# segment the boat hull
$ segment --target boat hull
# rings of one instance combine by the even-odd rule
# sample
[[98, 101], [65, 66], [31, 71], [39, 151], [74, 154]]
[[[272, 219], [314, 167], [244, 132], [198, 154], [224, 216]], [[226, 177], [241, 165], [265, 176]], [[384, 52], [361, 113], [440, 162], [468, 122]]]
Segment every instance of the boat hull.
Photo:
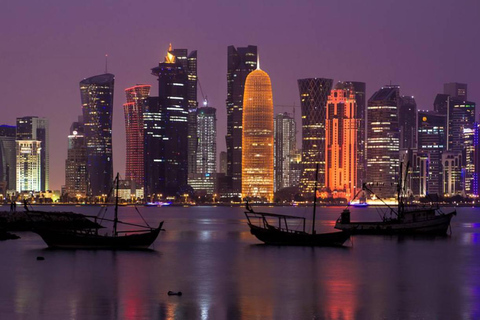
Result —
[[282, 231], [273, 227], [267, 228], [263, 228], [249, 223], [251, 233], [257, 237], [261, 241], [269, 245], [279, 245], [302, 246], [342, 246], [349, 237], [349, 232], [339, 232], [315, 234], [314, 235], [303, 232]]
[[148, 249], [156, 239], [164, 222], [161, 222], [158, 228], [142, 233], [117, 236], [100, 235], [72, 232], [71, 230], [49, 229], [38, 229], [34, 231], [42, 237], [42, 238], [50, 248], [77, 249]]
[[335, 228], [343, 231], [347, 231], [353, 234], [391, 235], [400, 234], [413, 234], [436, 235], [446, 235], [449, 227], [451, 219], [455, 213], [448, 213], [450, 214], [438, 215], [426, 220], [419, 221], [403, 222], [396, 220], [381, 222], [358, 222], [342, 223], [341, 221], [337, 221]]

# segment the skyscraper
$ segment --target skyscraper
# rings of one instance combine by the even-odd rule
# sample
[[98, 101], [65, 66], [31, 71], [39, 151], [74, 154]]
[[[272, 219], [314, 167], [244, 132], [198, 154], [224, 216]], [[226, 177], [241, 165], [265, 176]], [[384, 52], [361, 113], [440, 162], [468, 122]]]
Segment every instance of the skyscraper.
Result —
[[356, 160], [357, 152], [357, 128], [358, 122], [356, 116], [357, 108], [355, 98], [355, 89], [353, 85], [339, 82], [331, 92], [328, 97], [326, 114], [325, 139], [326, 150], [325, 163], [326, 187], [333, 195], [333, 197], [345, 198], [350, 201], [356, 195], [357, 173], [357, 164]]
[[444, 86], [444, 94], [448, 95], [452, 98], [456, 100], [460, 100], [464, 101], [468, 100], [468, 97], [467, 84], [461, 83], [445, 83]]
[[[33, 189], [19, 189], [18, 184], [16, 189], [20, 191], [26, 190], [33, 191], [44, 191], [48, 190], [49, 184], [49, 139], [48, 120], [44, 118], [40, 118], [35, 116], [31, 117], [27, 117], [17, 118], [16, 138], [17, 138], [17, 184], [20, 178], [23, 181], [22, 188], [33, 187]], [[37, 155], [39, 163], [38, 171], [39, 177], [33, 177], [37, 174], [34, 162], [37, 162]], [[18, 148], [21, 148], [25, 154], [18, 154]], [[19, 161], [29, 168], [22, 166], [18, 162]], [[24, 140], [19, 147], [19, 140]], [[39, 141], [38, 146], [32, 141]], [[24, 142], [28, 140], [33, 142], [30, 143]], [[27, 153], [27, 148], [31, 149]], [[25, 179], [29, 179], [28, 183]], [[37, 151], [40, 154], [36, 155]], [[29, 161], [33, 161], [31, 164]]]
[[242, 126], [243, 130], [242, 145], [242, 198], [247, 197], [263, 201], [272, 202], [274, 189], [273, 154], [273, 105], [272, 90], [270, 78], [267, 73], [258, 69], [248, 75], [245, 82], [245, 88], [243, 110], [243, 117]]
[[173, 49], [171, 43], [168, 51], [174, 56], [175, 56], [176, 62], [180, 63], [187, 74], [186, 90], [188, 109], [188, 173], [194, 173], [196, 164], [196, 153], [197, 139], [196, 135], [197, 131], [196, 126], [196, 110], [198, 106], [197, 97], [197, 51], [195, 50], [188, 53], [188, 49]]
[[2, 192], [3, 196], [6, 196], [6, 190], [15, 190], [16, 188], [16, 126], [2, 125], [0, 127], [0, 182], [3, 188]]
[[150, 91], [150, 85], [138, 85], [125, 89], [127, 103], [124, 104], [124, 108], [126, 132], [126, 170], [125, 179], [128, 180], [134, 181], [136, 188], [143, 188], [144, 184], [144, 125], [143, 116], [145, 109], [146, 99], [148, 98]]
[[226, 101], [227, 115], [227, 133], [226, 137], [227, 157], [227, 175], [231, 180], [231, 193], [239, 195], [242, 189], [242, 123], [244, 96], [245, 81], [248, 74], [257, 68], [257, 47], [249, 45], [248, 47], [240, 47], [236, 48], [233, 46], [228, 46], [227, 77], [227, 97]]
[[165, 188], [163, 193], [170, 195], [174, 195], [178, 192], [180, 188], [187, 185], [188, 171], [188, 116], [189, 112], [187, 87], [188, 83], [188, 72], [184, 69], [184, 65], [174, 56], [170, 47], [164, 62], [159, 63], [158, 67], [152, 68], [152, 74], [157, 77], [159, 86], [158, 93], [159, 110], [162, 114], [161, 121], [164, 121], [165, 135], [163, 141], [163, 159], [165, 167], [163, 174]]
[[84, 123], [87, 165], [87, 193], [91, 196], [100, 196], [103, 194], [109, 194], [113, 183], [112, 135], [113, 98], [114, 96], [114, 75], [107, 73], [84, 79], [80, 83], [80, 89]]
[[292, 181], [292, 175], [290, 165], [294, 160], [296, 149], [296, 126], [295, 119], [286, 112], [278, 114], [274, 119], [274, 168], [275, 176], [274, 174], [275, 187], [274, 192], [284, 188], [293, 186]]
[[196, 135], [197, 139], [196, 150], [196, 161], [195, 172], [189, 174], [189, 183], [195, 191], [202, 191], [210, 195], [215, 193], [216, 179], [216, 109], [208, 106], [205, 102], [205, 106], [197, 109], [196, 115], [197, 131]]
[[84, 198], [87, 194], [87, 163], [86, 148], [84, 130], [84, 126], [82, 117], [79, 117], [78, 121], [73, 123], [70, 128], [70, 133], [68, 137], [68, 145], [67, 158], [65, 164], [65, 192], [68, 198]]
[[357, 179], [356, 186], [360, 188], [366, 180], [366, 170], [367, 166], [366, 155], [366, 123], [367, 117], [366, 94], [366, 84], [363, 82], [351, 81], [347, 81], [343, 84], [353, 86], [355, 93], [355, 99], [357, 108], [355, 113], [357, 121], [357, 154], [356, 158], [357, 162]]
[[318, 184], [320, 188], [325, 187], [325, 130], [326, 108], [327, 99], [330, 94], [332, 87], [333, 80], [322, 78], [310, 78], [306, 79], [299, 79], [298, 82], [301, 104], [302, 116], [302, 159], [303, 167], [300, 182], [300, 194], [308, 200], [313, 196], [317, 164], [319, 165], [318, 180]]
[[416, 147], [417, 134], [416, 129], [417, 121], [417, 107], [415, 99], [413, 96], [401, 96], [399, 99], [399, 111], [398, 113], [399, 117], [400, 143], [400, 149], [412, 149]]
[[379, 196], [383, 198], [395, 197], [396, 191], [396, 186], [399, 168], [399, 129], [398, 116], [399, 94], [399, 86], [391, 85], [383, 87], [372, 95], [368, 102], [367, 145], [367, 181], [373, 185], [373, 191]]

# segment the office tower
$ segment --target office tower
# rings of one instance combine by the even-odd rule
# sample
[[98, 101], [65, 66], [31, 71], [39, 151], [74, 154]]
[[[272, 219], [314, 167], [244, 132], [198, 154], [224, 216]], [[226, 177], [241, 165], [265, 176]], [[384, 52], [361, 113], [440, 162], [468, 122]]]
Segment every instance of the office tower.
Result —
[[18, 192], [28, 191], [29, 192], [41, 191], [41, 141], [35, 140], [16, 140], [16, 186]]
[[194, 173], [196, 164], [196, 153], [195, 155], [197, 145], [196, 128], [196, 110], [198, 106], [197, 97], [197, 51], [195, 50], [188, 53], [188, 49], [172, 49], [171, 43], [168, 52], [175, 56], [175, 60], [182, 65], [183, 70], [187, 73], [186, 92], [188, 108], [188, 173]]
[[399, 86], [392, 85], [388, 85], [375, 92], [368, 101], [367, 128], [367, 182], [372, 184], [373, 191], [379, 196], [383, 198], [395, 197], [396, 193], [396, 183], [398, 182], [399, 160], [399, 129], [398, 116], [399, 94]]
[[70, 128], [70, 133], [68, 136], [68, 145], [67, 158], [65, 162], [65, 193], [69, 199], [75, 198], [79, 199], [87, 196], [87, 162], [86, 147], [84, 131], [84, 126], [82, 117], [80, 116], [77, 122], [73, 122]]
[[[433, 111], [418, 111], [418, 143], [417, 147], [418, 153], [417, 157], [412, 164], [412, 168], [422, 174], [425, 178], [422, 180], [423, 186], [412, 186], [413, 195], [424, 196], [436, 194], [439, 195], [443, 194], [442, 154], [446, 149], [446, 130], [447, 126], [446, 115]], [[420, 179], [414, 176], [411, 179]]]
[[440, 114], [446, 115], [447, 113], [450, 96], [446, 94], [437, 94], [434, 101], [434, 111]]
[[112, 188], [113, 180], [112, 136], [113, 99], [114, 95], [114, 75], [107, 73], [84, 79], [80, 83], [80, 87], [84, 126], [86, 150], [87, 162], [87, 195], [96, 197], [109, 194]]
[[459, 83], [445, 83], [444, 86], [444, 94], [449, 95], [452, 99], [465, 101], [468, 100], [467, 92], [467, 84]]
[[325, 156], [325, 182], [327, 190], [332, 194], [334, 198], [346, 198], [348, 201], [354, 198], [356, 193], [357, 175], [357, 164], [356, 160], [357, 152], [357, 121], [356, 114], [357, 108], [355, 98], [355, 89], [353, 85], [339, 82], [331, 92], [328, 98], [326, 107], [325, 140], [326, 151]]
[[184, 68], [183, 64], [169, 51], [163, 63], [159, 63], [158, 67], [152, 68], [152, 74], [158, 78], [158, 94], [159, 110], [162, 114], [162, 120], [164, 123], [165, 133], [163, 151], [163, 157], [165, 164], [165, 169], [163, 173], [164, 183], [164, 193], [168, 195], [175, 195], [183, 187], [187, 185], [188, 171], [188, 117], [189, 111], [187, 83], [188, 85], [188, 72]]
[[362, 185], [366, 180], [366, 169], [367, 165], [366, 158], [366, 120], [367, 115], [366, 96], [366, 84], [363, 82], [347, 81], [342, 83], [346, 85], [352, 85], [354, 89], [355, 93], [356, 108], [357, 130], [357, 154], [356, 158], [357, 162], [357, 180], [356, 184], [357, 188], [362, 186]]
[[[22, 187], [34, 187], [34, 189], [20, 189], [17, 184], [17, 190], [42, 191], [48, 190], [49, 184], [49, 141], [48, 119], [38, 117], [33, 117], [27, 117], [17, 118], [17, 126], [16, 131], [17, 147], [19, 147], [18, 141], [22, 140], [39, 141], [39, 146], [35, 143], [22, 143], [21, 147], [25, 153], [25, 157], [20, 154], [22, 158], [21, 162], [28, 166], [23, 168], [19, 165], [18, 160], [19, 153], [17, 149], [17, 182], [21, 179], [35, 179], [35, 183], [31, 180], [22, 184]], [[32, 177], [37, 174], [34, 167], [35, 163], [27, 164], [28, 161], [32, 161], [36, 162], [36, 152], [39, 152], [38, 157], [39, 165], [38, 180]], [[29, 151], [26, 150], [30, 147]], [[38, 187], [36, 184], [38, 181]]]
[[195, 172], [189, 174], [189, 185], [196, 191], [200, 191], [211, 195], [215, 193], [216, 179], [216, 109], [208, 106], [205, 102], [205, 106], [197, 109], [196, 116], [197, 130], [196, 161]]
[[300, 182], [300, 195], [309, 200], [313, 197], [317, 163], [318, 165], [318, 186], [321, 188], [325, 187], [325, 130], [326, 108], [327, 99], [330, 94], [332, 87], [333, 80], [322, 78], [309, 78], [307, 79], [299, 79], [298, 82], [301, 104], [302, 118], [302, 157], [303, 167]]
[[475, 123], [474, 140], [474, 168], [475, 170], [473, 176], [472, 189], [472, 193], [474, 197], [478, 197], [480, 194], [480, 123]]
[[452, 151], [446, 151], [442, 154], [443, 184], [443, 189], [444, 195], [449, 197], [457, 195], [462, 193], [463, 189], [460, 182], [462, 181], [461, 174], [462, 176], [462, 163], [464, 162], [462, 154], [458, 152]]
[[15, 190], [16, 188], [16, 126], [2, 125], [0, 127], [0, 182], [3, 196], [5, 197], [8, 190]]
[[234, 195], [240, 195], [242, 187], [242, 122], [244, 99], [245, 80], [249, 73], [257, 69], [257, 47], [249, 45], [248, 47], [240, 47], [228, 46], [227, 76], [227, 97], [226, 101], [227, 115], [227, 133], [226, 137], [227, 157], [227, 175], [231, 180], [231, 193]]
[[302, 165], [302, 150], [298, 149], [296, 149], [294, 154], [291, 160], [290, 165], [290, 169], [291, 173], [290, 177], [291, 185], [293, 186], [298, 187], [300, 182], [302, 171], [303, 166]]
[[165, 116], [161, 109], [158, 97], [148, 97], [146, 101], [145, 110], [143, 115], [145, 147], [144, 150], [144, 167], [145, 183], [144, 192], [145, 198], [153, 200], [156, 195], [161, 194], [160, 199], [165, 191], [165, 168], [166, 168], [164, 147], [165, 131], [165, 123], [164, 118]]
[[295, 155], [296, 149], [296, 124], [295, 119], [286, 112], [278, 114], [274, 119], [274, 187], [275, 185], [274, 192], [284, 188], [293, 186], [291, 179], [292, 175], [291, 172], [290, 165]]
[[417, 107], [415, 99], [413, 96], [401, 96], [399, 100], [399, 107], [398, 116], [400, 135], [400, 149], [412, 149], [416, 147], [416, 131], [417, 119], [416, 121], [417, 113]]
[[224, 174], [228, 173], [227, 172], [227, 152], [223, 151], [221, 151], [219, 157], [219, 173]]
[[125, 89], [127, 103], [124, 104], [124, 109], [126, 132], [126, 169], [125, 180], [129, 180], [134, 181], [135, 188], [143, 188], [144, 184], [144, 132], [143, 113], [144, 115], [146, 101], [149, 96], [151, 85], [137, 85], [132, 87]]
[[243, 110], [243, 118], [242, 125], [243, 129], [242, 146], [242, 198], [250, 198], [268, 202], [272, 202], [274, 189], [273, 154], [273, 105], [272, 90], [270, 78], [267, 73], [258, 69], [248, 75], [245, 82], [245, 88]]

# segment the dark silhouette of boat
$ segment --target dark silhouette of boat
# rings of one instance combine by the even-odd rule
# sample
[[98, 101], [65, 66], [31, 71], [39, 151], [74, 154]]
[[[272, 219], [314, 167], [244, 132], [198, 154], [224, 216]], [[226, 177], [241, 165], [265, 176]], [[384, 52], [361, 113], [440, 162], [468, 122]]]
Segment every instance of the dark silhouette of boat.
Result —
[[[109, 221], [113, 222], [113, 233], [100, 234], [99, 229], [104, 227], [83, 228], [71, 227], [67, 228], [63, 227], [45, 227], [47, 226], [36, 227], [33, 231], [40, 235], [49, 247], [54, 248], [89, 249], [148, 249], [156, 239], [163, 225], [163, 220], [156, 229], [146, 225], [140, 225], [118, 221], [118, 193], [119, 177], [117, 173], [116, 182], [115, 209], [115, 216], [113, 220], [105, 219], [101, 219], [104, 221]], [[118, 224], [137, 227], [142, 229], [138, 230], [117, 231]]]
[[[456, 213], [456, 209], [448, 213], [443, 213], [438, 206], [434, 207], [406, 206], [405, 203], [406, 194], [402, 174], [402, 166], [400, 166], [400, 177], [397, 189], [397, 195], [398, 207], [395, 209], [385, 204], [389, 208], [390, 216], [388, 216], [386, 211], [382, 218], [382, 221], [374, 222], [350, 222], [350, 212], [348, 208], [343, 211], [335, 224], [335, 228], [355, 234], [393, 235], [394, 234], [412, 234], [435, 235], [446, 235], [452, 218]], [[363, 189], [375, 194], [364, 183]], [[409, 165], [407, 163], [407, 174]]]
[[312, 229], [311, 233], [306, 231], [306, 227], [305, 218], [296, 216], [270, 213], [256, 212], [250, 207], [247, 200], [245, 214], [250, 228], [251, 234], [255, 235], [258, 239], [266, 244], [273, 245], [310, 246], [342, 246], [350, 236], [349, 232], [344, 231], [327, 233], [316, 233], [315, 226], [316, 202], [316, 197], [318, 174], [318, 164], [317, 166], [314, 193], [313, 214]]

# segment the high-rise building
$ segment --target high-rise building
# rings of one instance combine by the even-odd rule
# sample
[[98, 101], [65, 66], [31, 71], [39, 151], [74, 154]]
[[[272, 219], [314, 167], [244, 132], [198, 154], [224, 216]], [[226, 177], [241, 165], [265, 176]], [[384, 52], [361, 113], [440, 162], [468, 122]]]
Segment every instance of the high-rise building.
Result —
[[328, 97], [332, 88], [333, 79], [317, 78], [310, 78], [306, 79], [299, 79], [298, 82], [301, 104], [302, 118], [302, 159], [303, 167], [300, 182], [300, 193], [304, 198], [309, 199], [313, 196], [317, 164], [319, 168], [318, 173], [318, 184], [321, 188], [325, 187], [325, 131], [326, 105]]
[[226, 175], [227, 171], [227, 154], [225, 151], [221, 151], [219, 155], [219, 173], [224, 174]]
[[467, 84], [461, 83], [445, 83], [444, 86], [444, 94], [449, 95], [452, 99], [465, 101], [469, 99], [467, 95], [468, 93], [467, 88]]
[[168, 51], [175, 57], [176, 62], [180, 63], [187, 74], [186, 90], [188, 109], [188, 173], [194, 173], [196, 164], [197, 137], [196, 136], [197, 131], [196, 124], [196, 110], [198, 106], [197, 97], [197, 51], [195, 50], [188, 53], [188, 49], [172, 49], [171, 43]]
[[97, 196], [108, 195], [112, 188], [113, 180], [112, 136], [113, 99], [114, 95], [114, 75], [107, 73], [84, 79], [80, 83], [80, 87], [83, 115], [85, 138], [87, 162], [87, 194], [90, 196]]
[[[22, 191], [44, 191], [48, 190], [49, 184], [49, 139], [48, 120], [44, 118], [34, 117], [27, 117], [17, 118], [17, 126], [16, 130], [17, 148], [21, 148], [25, 154], [19, 154], [17, 149], [17, 184], [19, 179], [25, 182], [20, 186], [17, 185], [17, 190]], [[38, 170], [39, 178], [36, 177], [36, 171], [37, 151], [39, 164]], [[19, 140], [30, 141], [38, 141], [40, 144], [23, 142], [19, 145]], [[18, 163], [19, 161], [29, 168], [23, 167]], [[33, 189], [18, 189], [20, 188], [33, 187]], [[28, 164], [29, 161], [33, 161], [32, 163]], [[28, 182], [24, 179], [30, 179]], [[29, 147], [30, 151], [26, 152]], [[18, 160], [20, 156], [22, 159]]]
[[5, 197], [8, 190], [16, 190], [16, 142], [15, 144], [16, 136], [16, 127], [7, 125], [0, 125], [0, 183], [2, 186], [2, 193]]
[[227, 175], [231, 180], [231, 193], [235, 195], [240, 195], [242, 188], [242, 121], [243, 113], [245, 81], [249, 73], [257, 69], [257, 47], [250, 45], [247, 47], [240, 47], [228, 46], [227, 76], [227, 97], [226, 101], [227, 115], [227, 133], [226, 137], [227, 157]]
[[294, 186], [293, 185], [291, 180], [292, 176], [290, 165], [294, 158], [296, 150], [296, 123], [294, 117], [285, 112], [278, 114], [274, 119], [274, 180], [275, 192], [283, 188]]
[[400, 135], [400, 149], [412, 149], [416, 147], [416, 139], [417, 111], [417, 107], [415, 99], [413, 96], [400, 96], [399, 101], [399, 108], [398, 115]]
[[166, 168], [164, 147], [165, 149], [164, 139], [166, 139], [165, 132], [165, 122], [164, 120], [165, 114], [162, 112], [158, 97], [147, 97], [145, 109], [143, 116], [145, 145], [144, 152], [144, 175], [145, 181], [144, 192], [144, 196], [149, 199], [155, 198], [155, 195], [162, 194], [161, 198], [165, 191], [165, 168]]
[[188, 171], [188, 116], [189, 112], [188, 97], [188, 71], [184, 69], [184, 65], [175, 57], [170, 47], [164, 62], [159, 63], [158, 67], [152, 68], [152, 74], [157, 77], [159, 86], [158, 93], [159, 110], [162, 114], [161, 118], [164, 123], [165, 133], [163, 140], [163, 159], [165, 167], [163, 174], [165, 187], [163, 193], [169, 195], [174, 195], [183, 187], [187, 185]]
[[130, 180], [135, 182], [135, 188], [143, 188], [144, 184], [144, 132], [143, 113], [144, 115], [146, 101], [149, 96], [151, 85], [138, 85], [125, 89], [127, 103], [124, 104], [124, 109], [126, 132], [126, 169], [125, 180]]
[[196, 161], [195, 172], [189, 174], [189, 185], [196, 191], [202, 191], [210, 195], [215, 193], [216, 187], [216, 109], [208, 106], [205, 102], [205, 106], [197, 109], [196, 116], [197, 131], [196, 135], [197, 139], [196, 150]]
[[356, 158], [357, 162], [357, 179], [356, 186], [361, 187], [366, 180], [366, 170], [367, 166], [366, 155], [366, 119], [367, 115], [366, 94], [366, 84], [363, 82], [347, 81], [343, 84], [353, 86], [355, 93], [356, 108], [357, 130], [357, 154]]
[[398, 117], [399, 95], [399, 86], [391, 85], [383, 87], [372, 95], [368, 102], [367, 145], [367, 182], [371, 184], [374, 192], [379, 196], [383, 198], [395, 197], [396, 192], [396, 183], [398, 182], [399, 160], [399, 128]]
[[325, 177], [327, 191], [331, 192], [333, 197], [344, 198], [348, 200], [353, 199], [356, 194], [357, 185], [357, 164], [356, 160], [357, 152], [357, 128], [358, 122], [356, 116], [357, 108], [355, 98], [355, 89], [353, 85], [339, 82], [331, 92], [328, 98], [326, 108], [325, 139], [326, 152], [325, 157]]
[[[433, 111], [418, 111], [418, 143], [417, 148], [418, 152], [417, 159], [412, 165], [412, 168], [423, 174], [425, 178], [421, 182], [425, 184], [421, 187], [412, 187], [414, 195], [423, 196], [436, 194], [440, 196], [443, 192], [442, 153], [446, 150], [446, 127], [447, 129], [446, 115]], [[427, 165], [422, 169], [419, 165]], [[417, 163], [419, 167], [416, 169]]]
[[267, 73], [258, 69], [248, 75], [245, 82], [245, 88], [243, 108], [243, 117], [242, 126], [243, 130], [242, 145], [242, 198], [251, 198], [269, 202], [273, 202], [274, 184], [273, 159], [274, 155], [273, 136], [273, 103], [272, 90], [270, 78]]
[[67, 158], [65, 164], [65, 192], [68, 198], [82, 198], [87, 196], [87, 164], [86, 147], [84, 131], [84, 126], [82, 117], [79, 117], [78, 121], [73, 123], [70, 128], [70, 133], [68, 137], [68, 145]]

